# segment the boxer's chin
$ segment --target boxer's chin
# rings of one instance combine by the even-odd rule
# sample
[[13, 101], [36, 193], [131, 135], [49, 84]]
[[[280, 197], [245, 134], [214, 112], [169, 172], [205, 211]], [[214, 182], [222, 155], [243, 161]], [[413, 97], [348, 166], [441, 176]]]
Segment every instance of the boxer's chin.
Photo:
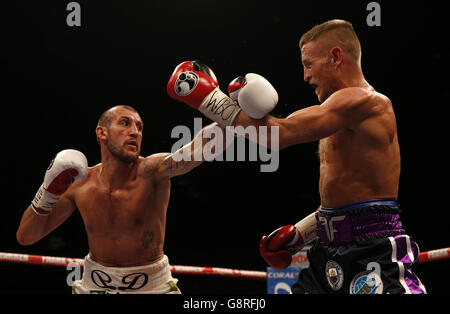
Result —
[[121, 154], [120, 154], [117, 156], [116, 157], [120, 160], [125, 163], [130, 163], [134, 162], [138, 159], [140, 154], [140, 150], [136, 147], [134, 149], [130, 149], [132, 150], [126, 148], [122, 150]]
[[138, 159], [139, 155], [139, 153], [129, 154], [129, 153], [127, 154], [123, 154], [116, 156], [116, 158], [125, 163], [130, 163], [134, 162]]
[[130, 163], [134, 162], [138, 159], [140, 154], [140, 150], [138, 149], [134, 150], [130, 150], [125, 148], [120, 149], [108, 141], [107, 144], [108, 149], [111, 154], [117, 159], [124, 163]]

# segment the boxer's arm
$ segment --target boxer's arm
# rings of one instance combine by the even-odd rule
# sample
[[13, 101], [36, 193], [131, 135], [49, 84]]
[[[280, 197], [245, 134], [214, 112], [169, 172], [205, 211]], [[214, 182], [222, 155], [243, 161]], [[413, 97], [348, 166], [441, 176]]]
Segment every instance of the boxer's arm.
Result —
[[68, 218], [75, 208], [74, 193], [73, 185], [76, 185], [86, 177], [88, 165], [87, 159], [83, 153], [79, 151], [71, 149], [67, 149], [59, 152], [51, 162], [45, 173], [43, 182], [39, 188], [29, 207], [25, 211], [22, 217], [16, 234], [16, 238], [19, 243], [23, 245], [29, 245], [35, 243], [57, 227]]
[[267, 126], [269, 131], [267, 141], [267, 145], [271, 145], [272, 139], [270, 135], [270, 127], [274, 126], [279, 128], [279, 147], [280, 149], [301, 143], [315, 141], [329, 136], [341, 129], [351, 127], [362, 121], [371, 115], [374, 111], [369, 100], [373, 96], [372, 92], [359, 88], [346, 88], [336, 92], [320, 105], [311, 106], [297, 111], [285, 118], [278, 118], [268, 115], [262, 119], [251, 119], [245, 112], [241, 111], [237, 116], [233, 125], [246, 127], [252, 125], [257, 127], [262, 126]]
[[51, 215], [44, 216], [36, 214], [30, 205], [25, 211], [21, 219], [20, 224], [16, 233], [16, 238], [19, 244], [24, 245], [30, 245], [35, 243], [44, 237], [59, 226], [72, 214], [76, 207], [75, 203], [70, 196], [70, 188], [59, 199], [53, 208]]
[[259, 250], [262, 257], [271, 267], [278, 269], [283, 269], [289, 266], [292, 261], [292, 256], [299, 251], [306, 245], [312, 242], [316, 239], [316, 228], [317, 224], [315, 215], [315, 211], [301, 220], [294, 225], [288, 225], [278, 228], [269, 235], [264, 235], [260, 241]]
[[[154, 177], [159, 179], [168, 178], [185, 174], [198, 166], [205, 161], [205, 147], [208, 145], [208, 149], [206, 151], [211, 151], [214, 155], [218, 155], [226, 149], [227, 145], [230, 145], [230, 141], [226, 139], [226, 133], [224, 127], [220, 126], [216, 123], [213, 123], [204, 128], [196, 135], [192, 141], [173, 153], [162, 153], [154, 154], [146, 158], [143, 164], [143, 177]], [[211, 131], [214, 127], [216, 131], [220, 131], [220, 135], [216, 137], [214, 132], [209, 135], [204, 131]]]

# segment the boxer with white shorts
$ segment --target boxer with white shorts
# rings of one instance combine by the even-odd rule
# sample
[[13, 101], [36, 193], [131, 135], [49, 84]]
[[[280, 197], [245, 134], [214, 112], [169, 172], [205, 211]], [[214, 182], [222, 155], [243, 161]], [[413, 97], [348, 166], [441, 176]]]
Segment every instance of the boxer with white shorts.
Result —
[[[213, 128], [217, 124], [211, 124], [198, 133], [192, 142], [173, 153], [159, 153], [144, 157], [140, 156], [143, 131], [143, 123], [137, 111], [130, 106], [120, 105], [107, 110], [101, 115], [96, 128], [96, 134], [101, 150], [101, 163], [89, 168], [85, 154], [75, 150], [65, 150], [57, 154], [46, 172], [44, 180], [31, 204], [24, 212], [16, 236], [20, 245], [30, 245], [40, 240], [60, 225], [78, 208], [84, 223], [89, 245], [89, 253], [85, 260], [85, 268], [82, 281], [76, 283], [73, 289], [74, 293], [106, 292], [111, 293], [180, 293], [175, 280], [171, 276], [168, 260], [163, 251], [166, 223], [166, 216], [170, 195], [170, 178], [189, 172], [205, 160], [193, 157], [197, 150], [207, 144], [215, 147], [215, 139], [203, 136], [202, 132], [208, 128]], [[192, 145], [197, 138], [200, 145]], [[179, 156], [191, 156], [190, 160]]]
[[73, 294], [168, 294], [179, 294], [181, 293], [177, 285], [178, 280], [172, 277], [167, 256], [164, 255], [160, 260], [151, 264], [141, 266], [129, 267], [106, 267], [92, 260], [89, 254], [84, 258], [84, 268], [82, 280], [75, 281], [72, 287]]

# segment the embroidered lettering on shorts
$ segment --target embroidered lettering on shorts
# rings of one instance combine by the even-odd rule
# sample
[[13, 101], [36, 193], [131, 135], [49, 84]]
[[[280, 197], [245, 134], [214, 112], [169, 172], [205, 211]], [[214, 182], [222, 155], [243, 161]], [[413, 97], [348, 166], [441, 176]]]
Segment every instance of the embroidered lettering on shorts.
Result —
[[123, 277], [121, 281], [126, 286], [118, 286], [118, 287], [111, 285], [112, 279], [110, 275], [103, 271], [99, 270], [93, 270], [91, 273], [91, 278], [93, 283], [98, 287], [104, 289], [125, 291], [130, 290], [136, 290], [140, 289], [146, 285], [148, 281], [148, 275], [144, 273], [135, 273], [129, 274]]

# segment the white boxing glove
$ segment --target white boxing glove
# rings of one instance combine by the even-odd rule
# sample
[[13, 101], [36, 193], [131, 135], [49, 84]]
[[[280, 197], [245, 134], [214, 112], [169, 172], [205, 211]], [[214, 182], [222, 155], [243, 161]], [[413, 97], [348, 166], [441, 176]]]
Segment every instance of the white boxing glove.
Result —
[[278, 102], [278, 95], [275, 89], [265, 78], [260, 75], [252, 73], [248, 73], [243, 77], [241, 76], [233, 80], [228, 87], [228, 91], [230, 96], [233, 100], [237, 101], [242, 110], [254, 119], [261, 119], [274, 109]]
[[70, 186], [75, 180], [80, 181], [84, 179], [87, 172], [88, 163], [84, 154], [76, 150], [68, 149], [58, 153], [52, 161], [45, 174], [44, 180], [37, 192], [31, 204], [33, 210], [39, 215], [48, 215], [51, 213], [52, 209], [60, 197]]

